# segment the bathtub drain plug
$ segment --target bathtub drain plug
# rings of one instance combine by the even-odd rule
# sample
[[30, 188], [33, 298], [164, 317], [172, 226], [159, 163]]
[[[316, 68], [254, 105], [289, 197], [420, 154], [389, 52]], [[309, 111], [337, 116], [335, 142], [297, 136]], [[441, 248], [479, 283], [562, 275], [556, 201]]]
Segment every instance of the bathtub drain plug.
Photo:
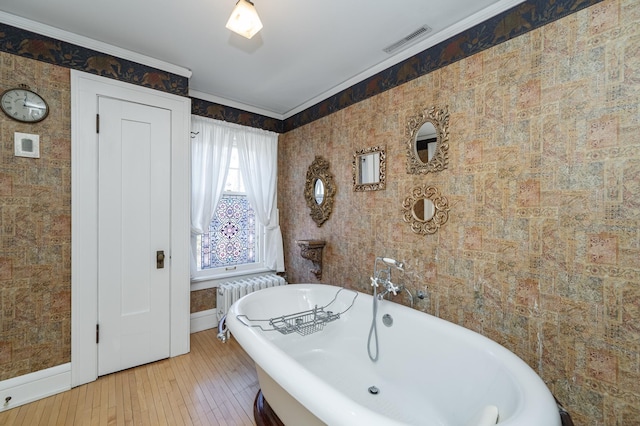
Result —
[[369, 393], [373, 395], [377, 395], [379, 393], [379, 389], [375, 386], [372, 386], [368, 388]]

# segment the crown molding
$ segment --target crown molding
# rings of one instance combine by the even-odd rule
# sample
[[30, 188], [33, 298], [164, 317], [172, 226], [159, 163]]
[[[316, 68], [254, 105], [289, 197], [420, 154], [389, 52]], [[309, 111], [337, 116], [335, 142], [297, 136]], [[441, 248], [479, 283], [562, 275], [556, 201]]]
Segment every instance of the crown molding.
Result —
[[187, 78], [191, 77], [192, 71], [186, 68], [127, 50], [99, 41], [50, 26], [24, 18], [0, 11], [0, 22], [9, 25], [26, 30], [55, 39], [97, 51], [103, 53], [161, 70]]
[[297, 107], [283, 114], [284, 119], [287, 119], [350, 87], [399, 63], [428, 49], [481, 23], [524, 2], [526, 0], [503, 0], [472, 15], [440, 32], [434, 33], [424, 40], [408, 47], [406, 49], [342, 83], [323, 93], [311, 99]]
[[191, 89], [188, 92], [190, 97], [199, 99], [230, 107], [249, 112], [261, 115], [278, 120], [283, 120], [284, 116], [278, 113], [232, 100]]

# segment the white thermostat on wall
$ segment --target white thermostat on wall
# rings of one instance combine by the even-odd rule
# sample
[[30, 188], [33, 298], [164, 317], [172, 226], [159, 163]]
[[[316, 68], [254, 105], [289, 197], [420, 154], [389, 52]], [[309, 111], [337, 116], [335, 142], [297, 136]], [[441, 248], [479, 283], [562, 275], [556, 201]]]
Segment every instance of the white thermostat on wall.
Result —
[[14, 138], [15, 156], [35, 158], [40, 158], [39, 145], [39, 135], [16, 132], [14, 134]]

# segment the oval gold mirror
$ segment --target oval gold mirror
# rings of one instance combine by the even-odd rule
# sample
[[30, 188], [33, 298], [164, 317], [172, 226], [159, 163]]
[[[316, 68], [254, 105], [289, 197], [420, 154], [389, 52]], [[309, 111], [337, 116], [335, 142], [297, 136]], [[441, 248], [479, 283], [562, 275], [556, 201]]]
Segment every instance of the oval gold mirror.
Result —
[[449, 134], [449, 115], [447, 107], [440, 109], [434, 107], [430, 107], [410, 118], [407, 127], [407, 172], [411, 174], [423, 174], [440, 171], [446, 169], [448, 164]]
[[317, 178], [315, 181], [314, 188], [314, 196], [316, 203], [316, 204], [321, 205], [324, 201], [325, 187], [322, 179]]
[[333, 200], [336, 190], [335, 186], [333, 182], [333, 177], [329, 170], [329, 162], [320, 156], [316, 156], [313, 162], [309, 167], [307, 172], [304, 192], [304, 196], [312, 218], [319, 228], [328, 219], [332, 211]]
[[438, 140], [436, 128], [431, 121], [426, 121], [419, 129], [416, 135], [416, 139], [414, 146], [418, 159], [424, 164], [428, 164], [431, 159], [433, 159], [437, 145]]
[[447, 198], [440, 194], [436, 187], [423, 185], [412, 188], [410, 195], [403, 201], [403, 221], [409, 223], [413, 232], [421, 235], [434, 234], [448, 219], [449, 206]]

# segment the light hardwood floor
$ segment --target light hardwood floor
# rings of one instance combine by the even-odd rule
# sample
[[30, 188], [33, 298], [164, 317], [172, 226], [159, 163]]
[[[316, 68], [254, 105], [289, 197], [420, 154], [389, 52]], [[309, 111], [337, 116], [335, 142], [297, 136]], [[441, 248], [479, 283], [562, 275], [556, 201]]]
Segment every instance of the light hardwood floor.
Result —
[[227, 425], [232, 426], [255, 425], [253, 418], [253, 402], [259, 387], [253, 362], [232, 337], [225, 345], [216, 339], [216, 328], [191, 334], [191, 353], [101, 377], [96, 381], [47, 398], [0, 413], [0, 425], [23, 426], [48, 425], [58, 426], [79, 425]]

